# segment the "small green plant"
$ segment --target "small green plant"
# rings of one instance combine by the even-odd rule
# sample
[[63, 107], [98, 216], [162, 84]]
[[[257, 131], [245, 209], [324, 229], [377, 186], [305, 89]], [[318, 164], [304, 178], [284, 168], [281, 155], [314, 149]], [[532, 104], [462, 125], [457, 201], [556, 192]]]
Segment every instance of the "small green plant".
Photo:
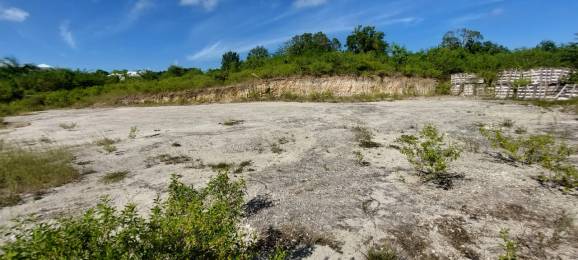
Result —
[[425, 174], [426, 178], [438, 178], [445, 174], [449, 163], [459, 158], [461, 152], [458, 147], [447, 143], [444, 140], [444, 135], [440, 134], [436, 127], [431, 124], [427, 125], [420, 131], [418, 136], [412, 135], [403, 135], [395, 141], [401, 145], [400, 149], [401, 153], [405, 155], [410, 163], [420, 172]]
[[355, 139], [359, 144], [360, 147], [365, 148], [375, 148], [383, 146], [381, 144], [374, 141], [373, 140], [373, 133], [367, 128], [359, 126], [357, 126], [353, 128], [353, 131], [355, 135]]
[[241, 124], [245, 122], [244, 120], [240, 120], [229, 119], [227, 120], [226, 120], [221, 124], [227, 126], [232, 126]]
[[509, 119], [504, 119], [506, 120], [502, 121], [501, 126], [504, 127], [508, 128], [512, 128], [514, 125], [515, 124], [513, 120]]
[[101, 181], [106, 184], [109, 184], [119, 182], [126, 178], [128, 176], [129, 172], [130, 171], [117, 171], [115, 172], [111, 172], [102, 177]]
[[241, 162], [235, 170], [234, 173], [239, 174], [244, 172], [245, 168], [252, 165], [253, 161], [249, 160]]
[[366, 255], [366, 259], [369, 260], [397, 260], [401, 259], [398, 255], [398, 253], [390, 246], [386, 244], [387, 245], [378, 246], [380, 247], [375, 246], [369, 249]]
[[280, 145], [276, 143], [273, 143], [269, 146], [271, 146], [271, 152], [275, 153], [276, 154], [280, 154], [285, 151], [280, 147]]
[[208, 165], [212, 170], [217, 172], [224, 171], [229, 171], [233, 166], [233, 164], [224, 162], [221, 162], [217, 164], [210, 164]]
[[139, 131], [137, 127], [135, 126], [134, 126], [130, 128], [128, 136], [129, 139], [134, 139], [136, 138]]
[[60, 127], [66, 130], [71, 130], [77, 127], [78, 126], [76, 122], [75, 124], [74, 122], [72, 123], [63, 123], [59, 124]]
[[509, 230], [507, 229], [502, 229], [500, 232], [500, 238], [504, 241], [501, 245], [505, 252], [501, 255], [499, 256], [499, 260], [516, 260], [517, 258], [517, 243], [510, 238], [509, 235]]
[[103, 138], [103, 139], [98, 140], [96, 141], [96, 145], [102, 147], [104, 151], [105, 151], [108, 153], [116, 152], [117, 148], [114, 144], [115, 144], [121, 141], [118, 139]]
[[361, 151], [354, 151], [355, 159], [356, 163], [360, 166], [365, 167], [370, 165], [370, 163], [366, 161]]
[[514, 132], [517, 134], [523, 134], [527, 133], [527, 129], [521, 126], [518, 126], [515, 130]]
[[121, 212], [111, 205], [109, 199], [104, 199], [95, 207], [88, 210], [81, 216], [67, 217], [59, 219], [53, 223], [43, 223], [32, 226], [23, 224], [12, 229], [16, 239], [1, 246], [2, 257], [9, 259], [253, 259], [258, 253], [246, 239], [246, 235], [239, 227], [243, 212], [244, 192], [245, 182], [230, 180], [226, 172], [220, 172], [205, 188], [197, 189], [182, 183], [174, 175], [168, 189], [168, 198], [163, 201], [157, 199], [148, 217], [139, 215], [134, 204], [127, 204]]

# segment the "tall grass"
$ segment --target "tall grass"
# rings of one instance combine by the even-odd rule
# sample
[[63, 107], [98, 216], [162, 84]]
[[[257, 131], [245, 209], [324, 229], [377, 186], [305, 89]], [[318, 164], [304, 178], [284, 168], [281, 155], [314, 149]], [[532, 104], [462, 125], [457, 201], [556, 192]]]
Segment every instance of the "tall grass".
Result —
[[70, 152], [62, 148], [48, 149], [36, 151], [29, 149], [12, 146], [0, 140], [0, 206], [8, 206], [18, 202], [20, 194], [37, 192], [47, 188], [61, 185], [71, 181], [79, 177], [78, 171], [73, 168], [71, 164], [73, 156]]

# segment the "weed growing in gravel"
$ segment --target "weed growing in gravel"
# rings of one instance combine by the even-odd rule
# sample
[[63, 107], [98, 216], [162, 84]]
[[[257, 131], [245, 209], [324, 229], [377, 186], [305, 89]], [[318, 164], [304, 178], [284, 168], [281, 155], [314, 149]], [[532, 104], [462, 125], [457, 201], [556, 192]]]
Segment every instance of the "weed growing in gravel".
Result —
[[509, 238], [509, 230], [507, 229], [502, 229], [500, 232], [500, 238], [504, 241], [501, 245], [505, 252], [501, 255], [499, 256], [499, 260], [516, 260], [517, 258], [517, 243]]
[[72, 123], [63, 123], [59, 124], [60, 127], [66, 130], [71, 130], [77, 127], [78, 126], [76, 122], [75, 124], [74, 122]]
[[230, 119], [226, 120], [222, 123], [220, 124], [227, 126], [232, 126], [241, 124], [245, 122], [244, 120], [239, 120]]
[[285, 151], [280, 147], [280, 145], [276, 143], [272, 143], [271, 146], [271, 152], [275, 153], [276, 154], [280, 154]]
[[511, 128], [515, 125], [513, 124], [515, 124], [513, 120], [509, 119], [506, 119], [500, 124], [502, 127]]
[[139, 131], [137, 127], [135, 126], [134, 126], [130, 128], [128, 136], [129, 139], [134, 139], [136, 138]]
[[102, 177], [101, 181], [106, 184], [109, 184], [119, 182], [126, 178], [128, 176], [129, 172], [130, 171], [117, 171], [115, 172], [111, 172]]
[[370, 163], [366, 161], [365, 160], [363, 155], [361, 151], [354, 151], [355, 159], [356, 163], [360, 166], [365, 167], [370, 165]]
[[481, 128], [480, 133], [489, 140], [494, 147], [502, 150], [506, 157], [510, 160], [527, 164], [538, 164], [554, 173], [552, 176], [543, 175], [539, 179], [544, 182], [550, 182], [554, 184], [562, 186], [568, 189], [572, 189], [578, 187], [578, 169], [568, 162], [568, 157], [575, 152], [562, 142], [557, 142], [553, 136], [548, 134], [542, 135], [530, 135], [526, 137], [522, 136], [515, 137], [505, 134], [500, 130], [496, 130]]
[[13, 205], [20, 201], [20, 194], [37, 192], [47, 188], [63, 185], [78, 178], [79, 174], [71, 165], [74, 158], [70, 152], [62, 148], [49, 149], [38, 151], [16, 147], [6, 144], [0, 140], [0, 207]]
[[367, 260], [396, 260], [401, 259], [395, 249], [391, 248], [392, 247], [386, 244], [378, 247], [373, 247], [368, 250], [366, 257]]
[[149, 217], [139, 215], [134, 204], [127, 204], [123, 210], [117, 211], [106, 198], [94, 208], [89, 209], [82, 216], [62, 218], [54, 223], [41, 224], [31, 227], [27, 225], [20, 225], [13, 229], [16, 236], [15, 240], [5, 244], [0, 248], [4, 257], [11, 259], [251, 259], [259, 253], [245, 239], [245, 234], [239, 229], [241, 217], [243, 213], [244, 181], [231, 181], [225, 172], [221, 172], [209, 182], [206, 188], [196, 189], [181, 183], [177, 177], [173, 176], [168, 192], [168, 197], [165, 201], [156, 200]]
[[245, 168], [251, 165], [252, 165], [253, 162], [250, 160], [245, 161], [241, 162], [235, 170], [234, 173], [240, 174], [241, 173], [245, 170]]
[[449, 163], [459, 158], [461, 152], [459, 148], [444, 141], [444, 135], [440, 134], [437, 128], [431, 124], [426, 126], [420, 131], [418, 136], [412, 135], [403, 135], [395, 141], [401, 145], [400, 149], [401, 153], [405, 155], [410, 163], [420, 172], [425, 174], [427, 180], [443, 178], [446, 173]]
[[523, 134], [527, 133], [527, 129], [523, 127], [519, 126], [515, 129], [514, 133], [515, 132], [517, 134]]
[[96, 141], [96, 145], [101, 146], [103, 149], [104, 150], [109, 153], [115, 152], [117, 149], [117, 147], [113, 144], [115, 144], [121, 141], [118, 139], [117, 139], [104, 138]]
[[207, 165], [214, 171], [218, 171], [216, 172], [223, 171], [229, 171], [233, 166], [233, 164], [224, 162], [221, 162], [217, 164], [211, 164]]
[[353, 131], [355, 135], [355, 139], [359, 144], [360, 147], [365, 148], [374, 148], [381, 147], [381, 144], [378, 143], [373, 141], [373, 133], [367, 128], [359, 126], [353, 127]]

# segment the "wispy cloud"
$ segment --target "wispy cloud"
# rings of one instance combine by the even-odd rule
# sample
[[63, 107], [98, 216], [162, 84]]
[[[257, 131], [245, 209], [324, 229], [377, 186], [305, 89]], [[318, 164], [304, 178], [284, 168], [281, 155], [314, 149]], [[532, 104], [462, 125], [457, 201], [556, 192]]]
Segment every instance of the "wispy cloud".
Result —
[[131, 8], [128, 14], [128, 20], [132, 22], [133, 22], [139, 19], [145, 12], [146, 11], [150, 9], [154, 6], [154, 4], [152, 0], [137, 0], [133, 6]]
[[249, 51], [257, 46], [262, 46], [267, 47], [279, 44], [284, 42], [290, 39], [293, 35], [286, 35], [278, 37], [266, 39], [250, 41], [228, 44], [222, 41], [218, 41], [207, 46], [193, 54], [186, 57], [188, 61], [205, 61], [212, 60], [218, 58], [227, 51], [231, 50], [240, 53], [245, 53]]
[[75, 49], [77, 47], [75, 39], [73, 34], [70, 29], [70, 22], [68, 21], [64, 21], [59, 25], [60, 36], [65, 43], [71, 48]]
[[311, 7], [319, 6], [327, 3], [329, 1], [327, 0], [295, 0], [293, 4], [294, 4], [294, 6], [298, 8]]
[[204, 60], [216, 58], [224, 52], [224, 48], [221, 46], [221, 42], [219, 41], [217, 42], [212, 44], [191, 55], [187, 56], [187, 59], [191, 61]]
[[208, 11], [212, 11], [218, 5], [219, 1], [220, 0], [180, 0], [180, 5], [185, 6], [200, 6], [206, 10]]
[[496, 8], [488, 12], [472, 13], [462, 16], [454, 18], [449, 22], [454, 25], [463, 25], [466, 23], [473, 21], [484, 19], [490, 17], [494, 17], [502, 15], [504, 13], [504, 9], [500, 8]]
[[104, 35], [120, 33], [129, 29], [135, 24], [149, 11], [155, 6], [155, 0], [136, 0], [133, 4], [129, 6], [122, 19], [115, 24], [108, 26], [101, 31], [97, 32], [96, 35]]
[[1, 5], [0, 8], [0, 20], [8, 21], [13, 22], [23, 22], [29, 17], [29, 13], [21, 9], [13, 7], [5, 8], [4, 9]]

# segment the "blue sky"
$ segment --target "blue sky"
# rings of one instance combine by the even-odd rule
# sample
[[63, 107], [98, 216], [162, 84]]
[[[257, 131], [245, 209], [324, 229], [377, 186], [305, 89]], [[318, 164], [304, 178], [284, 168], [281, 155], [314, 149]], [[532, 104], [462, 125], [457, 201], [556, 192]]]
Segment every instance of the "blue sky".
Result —
[[243, 54], [256, 45], [263, 45], [273, 51], [292, 36], [300, 33], [322, 31], [344, 42], [347, 35], [358, 24], [373, 25], [386, 33], [386, 39], [390, 42], [397, 42], [412, 50], [417, 50], [437, 45], [445, 31], [465, 27], [481, 31], [486, 38], [513, 48], [532, 46], [545, 39], [561, 42], [571, 42], [578, 31], [578, 0], [396, 0], [174, 0], [0, 0], [0, 56], [14, 56], [22, 62], [91, 70], [98, 69], [145, 69], [162, 70], [172, 64], [188, 67], [208, 68], [218, 66], [223, 52], [233, 50]]

